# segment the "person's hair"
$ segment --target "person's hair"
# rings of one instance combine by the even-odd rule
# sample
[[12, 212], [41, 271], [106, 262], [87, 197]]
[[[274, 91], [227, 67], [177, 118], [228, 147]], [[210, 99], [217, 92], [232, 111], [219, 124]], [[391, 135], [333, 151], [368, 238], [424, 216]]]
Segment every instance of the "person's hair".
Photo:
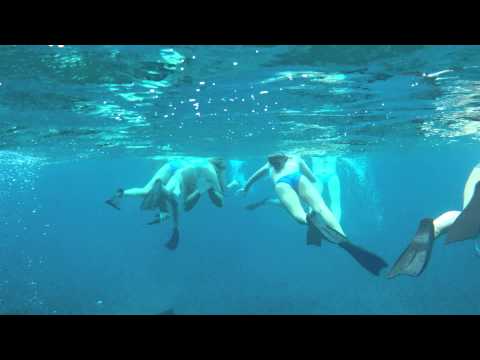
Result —
[[276, 171], [278, 171], [284, 166], [282, 165], [281, 167], [280, 161], [284, 162], [283, 163], [287, 160], [288, 156], [285, 153], [281, 152], [277, 152], [279, 153], [274, 153], [269, 155], [268, 158], [268, 162], [273, 166]]

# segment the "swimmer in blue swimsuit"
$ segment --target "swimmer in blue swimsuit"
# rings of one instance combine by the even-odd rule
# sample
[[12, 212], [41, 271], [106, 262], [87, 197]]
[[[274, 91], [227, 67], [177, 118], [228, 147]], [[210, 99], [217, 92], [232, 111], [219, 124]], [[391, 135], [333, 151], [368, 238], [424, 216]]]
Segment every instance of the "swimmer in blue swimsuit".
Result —
[[[253, 184], [261, 178], [269, 174], [274, 183], [275, 191], [282, 205], [297, 222], [308, 226], [307, 237], [307, 244], [319, 246], [323, 238], [339, 246], [345, 250], [362, 266], [374, 275], [379, 275], [380, 271], [387, 266], [386, 262], [376, 255], [352, 243], [346, 236], [340, 224], [331, 211], [326, 205], [314, 183], [316, 179], [309, 167], [301, 158], [278, 153], [268, 156], [268, 162], [253, 174], [247, 181], [244, 188], [238, 191], [246, 193]], [[313, 210], [309, 213], [305, 212], [302, 201]]]
[[302, 175], [300, 171], [297, 171], [290, 174], [286, 175], [282, 177], [276, 181], [276, 184], [284, 183], [290, 185], [298, 194], [299, 190], [299, 183]]

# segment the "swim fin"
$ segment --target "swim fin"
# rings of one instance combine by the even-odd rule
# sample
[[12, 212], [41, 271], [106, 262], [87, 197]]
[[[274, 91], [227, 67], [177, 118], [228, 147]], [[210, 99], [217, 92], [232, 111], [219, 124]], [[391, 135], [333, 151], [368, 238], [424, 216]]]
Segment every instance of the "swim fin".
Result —
[[469, 203], [463, 210], [449, 229], [448, 228], [447, 237], [445, 243], [449, 244], [453, 242], [471, 239], [479, 235], [480, 231], [480, 182], [477, 182], [473, 195]]
[[321, 246], [321, 244], [322, 240], [326, 238], [325, 237], [317, 228], [313, 222], [311, 218], [311, 214], [307, 214], [307, 223], [308, 227], [307, 229], [306, 244], [309, 245]]
[[383, 268], [387, 267], [388, 265], [384, 260], [377, 255], [362, 248], [348, 241], [338, 245], [347, 251], [361, 266], [374, 275], [378, 276]]
[[[320, 234], [322, 237], [331, 242], [338, 245], [344, 242], [350, 241], [344, 236], [330, 227], [319, 213], [312, 211], [307, 215], [307, 224], [311, 229], [311, 233], [316, 235]], [[312, 231], [314, 227], [317, 231]]]
[[165, 245], [168, 249], [173, 251], [174, 250], [177, 248], [179, 240], [179, 231], [178, 227], [175, 227], [170, 238], [170, 239]]
[[141, 204], [140, 208], [143, 210], [154, 210], [159, 209], [164, 212], [168, 212], [166, 191], [161, 180], [159, 178], [154, 184], [152, 188], [148, 194], [144, 198]]
[[427, 218], [421, 220], [418, 227], [414, 238], [395, 263], [388, 275], [388, 278], [392, 278], [400, 275], [419, 276], [425, 269], [431, 256], [434, 240], [434, 228], [433, 219]]
[[109, 205], [118, 210], [120, 210], [120, 205], [121, 199], [123, 196], [123, 189], [118, 189], [116, 193], [111, 198], [106, 200], [105, 203]]
[[323, 235], [326, 240], [338, 245], [348, 252], [361, 266], [371, 273], [378, 276], [382, 269], [388, 266], [388, 265], [382, 258], [354, 244], [348, 240], [348, 238], [332, 228], [327, 224], [320, 214], [312, 211], [307, 217], [307, 221], [316, 227], [319, 232]]

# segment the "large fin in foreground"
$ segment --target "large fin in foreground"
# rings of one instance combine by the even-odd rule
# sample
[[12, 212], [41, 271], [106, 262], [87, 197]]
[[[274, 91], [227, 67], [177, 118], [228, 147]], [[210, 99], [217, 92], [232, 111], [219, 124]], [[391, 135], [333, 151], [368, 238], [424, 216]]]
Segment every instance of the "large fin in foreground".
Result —
[[413, 239], [407, 248], [403, 252], [393, 266], [387, 277], [392, 278], [400, 275], [419, 276], [425, 269], [431, 256], [434, 240], [434, 230], [433, 219], [422, 219], [419, 224], [417, 231]]

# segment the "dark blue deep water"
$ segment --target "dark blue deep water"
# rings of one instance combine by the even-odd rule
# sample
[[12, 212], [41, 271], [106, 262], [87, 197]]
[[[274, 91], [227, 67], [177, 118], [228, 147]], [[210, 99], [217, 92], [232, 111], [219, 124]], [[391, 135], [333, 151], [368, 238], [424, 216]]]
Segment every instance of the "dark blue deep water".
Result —
[[[436, 240], [428, 267], [419, 277], [401, 276], [387, 280], [386, 271], [377, 277], [365, 271], [340, 248], [325, 242], [320, 248], [305, 246], [305, 230], [278, 207], [264, 207], [250, 213], [243, 208], [249, 202], [274, 194], [271, 182], [264, 178], [244, 198], [228, 190], [223, 209], [215, 208], [204, 195], [193, 212], [180, 215], [181, 238], [177, 251], [168, 251], [164, 245], [170, 235], [170, 224], [146, 225], [153, 213], [139, 210], [139, 199], [125, 199], [119, 212], [103, 203], [116, 189], [143, 186], [167, 158], [218, 156], [245, 161], [244, 173], [247, 177], [264, 164], [267, 154], [280, 150], [302, 156], [310, 165], [311, 156], [335, 156], [341, 188], [342, 225], [351, 240], [382, 256], [391, 267], [413, 236], [421, 218], [438, 216], [448, 210], [461, 210], [465, 180], [479, 160], [480, 48], [476, 46], [42, 46], [0, 46], [0, 314], [157, 314], [172, 308], [176, 314], [480, 314], [480, 255], [475, 248], [475, 239], [445, 245], [444, 236]], [[342, 158], [363, 166], [363, 179]]]

